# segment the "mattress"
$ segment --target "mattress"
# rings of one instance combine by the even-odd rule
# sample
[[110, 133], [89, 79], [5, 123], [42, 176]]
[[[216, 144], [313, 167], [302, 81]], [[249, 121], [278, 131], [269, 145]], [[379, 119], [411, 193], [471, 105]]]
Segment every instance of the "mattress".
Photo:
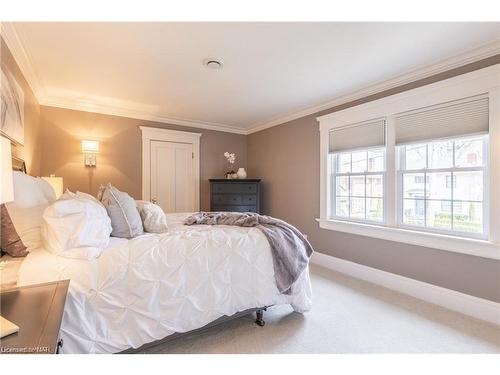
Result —
[[176, 332], [186, 332], [203, 326], [225, 315], [229, 316], [251, 308], [282, 304], [291, 304], [294, 310], [301, 313], [310, 309], [312, 294], [308, 269], [304, 271], [292, 288], [290, 295], [281, 295], [276, 287], [270, 245], [259, 229], [230, 226], [183, 226], [183, 220], [188, 214], [167, 214], [169, 230], [166, 234], [145, 234], [130, 240], [111, 238], [110, 244], [97, 259], [89, 260], [64, 258], [42, 249], [31, 251], [19, 269], [18, 286], [64, 279], [71, 280], [61, 327], [61, 337], [65, 340], [61, 353], [115, 353], [161, 339]]

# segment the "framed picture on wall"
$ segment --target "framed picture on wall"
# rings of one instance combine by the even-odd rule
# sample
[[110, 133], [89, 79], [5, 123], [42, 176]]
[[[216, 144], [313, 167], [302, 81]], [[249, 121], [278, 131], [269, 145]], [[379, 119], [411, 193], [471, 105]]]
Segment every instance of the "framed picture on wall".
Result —
[[12, 156], [12, 170], [17, 171], [24, 172], [22, 173], [27, 173], [26, 165], [24, 161], [24, 160], [14, 156]]
[[24, 93], [21, 87], [13, 75], [4, 64], [1, 65], [0, 88], [0, 133], [10, 139], [17, 144], [24, 145]]

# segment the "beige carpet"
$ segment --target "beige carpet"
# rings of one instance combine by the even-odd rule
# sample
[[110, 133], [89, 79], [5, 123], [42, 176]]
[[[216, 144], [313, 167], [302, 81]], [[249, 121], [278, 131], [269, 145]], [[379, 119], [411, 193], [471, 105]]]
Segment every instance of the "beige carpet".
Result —
[[312, 310], [304, 315], [294, 313], [289, 306], [271, 307], [265, 314], [266, 325], [262, 327], [253, 324], [253, 316], [248, 316], [196, 333], [181, 337], [172, 342], [161, 344], [145, 350], [140, 353], [411, 353], [500, 353], [500, 329], [495, 326], [375, 285], [318, 267], [311, 269], [314, 297]]

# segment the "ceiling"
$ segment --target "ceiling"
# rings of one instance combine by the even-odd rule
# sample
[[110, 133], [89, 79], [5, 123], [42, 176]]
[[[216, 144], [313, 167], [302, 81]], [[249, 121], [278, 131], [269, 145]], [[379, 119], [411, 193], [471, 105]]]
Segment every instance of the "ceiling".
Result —
[[[17, 23], [11, 24], [21, 48], [15, 48], [15, 52], [24, 51], [26, 62], [21, 67], [29, 66], [39, 100], [42, 104], [112, 113], [129, 113], [131, 117], [172, 120], [189, 125], [199, 123], [229, 131], [243, 132], [288, 118], [297, 112], [309, 109], [373, 85], [500, 40], [500, 23]], [[221, 59], [224, 65], [222, 70], [207, 69], [201, 62], [206, 58]]]

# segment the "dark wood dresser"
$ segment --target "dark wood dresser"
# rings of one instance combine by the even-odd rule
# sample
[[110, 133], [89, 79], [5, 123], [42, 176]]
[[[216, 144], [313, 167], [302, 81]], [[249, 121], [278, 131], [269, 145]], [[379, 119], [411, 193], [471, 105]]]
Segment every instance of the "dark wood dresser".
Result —
[[211, 202], [210, 207], [211, 211], [253, 212], [257, 213], [261, 213], [260, 202], [261, 198], [260, 194], [260, 179], [210, 179], [210, 186]]
[[38, 284], [2, 290], [0, 294], [0, 315], [20, 327], [19, 332], [0, 338], [0, 354], [56, 354], [63, 343], [59, 336], [59, 332], [63, 314], [66, 297], [70, 281], [63, 280], [42, 284]]

